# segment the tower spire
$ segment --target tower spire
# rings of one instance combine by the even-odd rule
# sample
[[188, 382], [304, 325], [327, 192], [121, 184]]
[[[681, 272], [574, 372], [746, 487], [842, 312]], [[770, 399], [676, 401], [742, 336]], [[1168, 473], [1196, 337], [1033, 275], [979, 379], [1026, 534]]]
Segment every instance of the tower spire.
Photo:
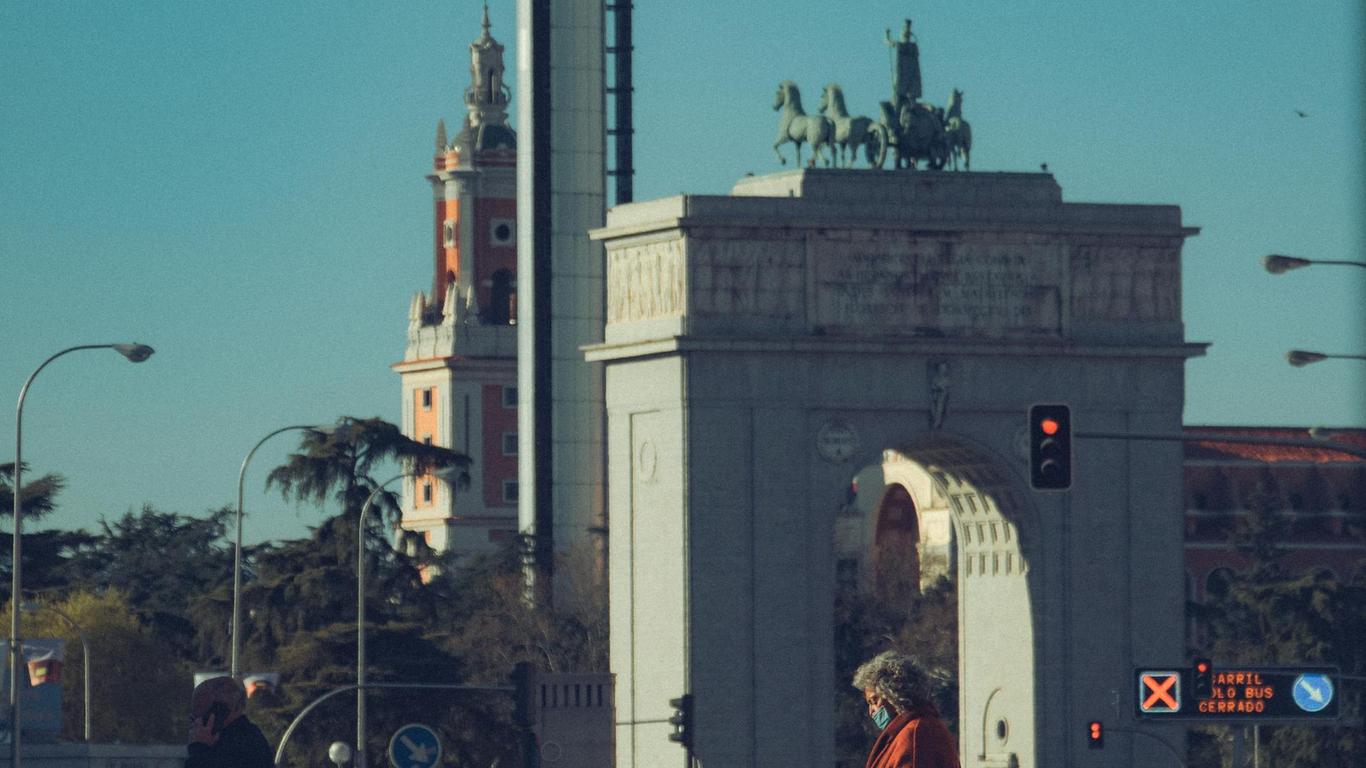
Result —
[[510, 98], [510, 91], [505, 83], [504, 48], [492, 35], [488, 4], [484, 1], [480, 37], [470, 44], [470, 84], [463, 96], [469, 114], [461, 137], [467, 138], [475, 150], [502, 148], [515, 149], [515, 135], [507, 122], [507, 109]]

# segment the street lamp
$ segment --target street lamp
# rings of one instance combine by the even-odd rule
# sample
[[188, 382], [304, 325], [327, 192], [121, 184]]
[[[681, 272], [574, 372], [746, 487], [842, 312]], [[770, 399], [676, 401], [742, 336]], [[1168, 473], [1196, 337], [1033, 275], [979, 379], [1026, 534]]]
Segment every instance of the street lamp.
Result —
[[242, 540], [244, 509], [244, 484], [245, 474], [252, 458], [258, 449], [271, 438], [284, 432], [295, 430], [313, 431], [328, 435], [336, 433], [339, 428], [334, 425], [291, 425], [272, 431], [256, 443], [243, 460], [239, 473], [233, 577], [233, 600], [230, 633], [231, 633], [230, 676], [239, 680], [241, 585]]
[[[366, 768], [366, 709], [365, 596], [365, 523], [374, 501], [384, 488], [400, 479], [418, 476], [411, 472], [403, 472], [378, 485], [369, 495], [362, 506], [357, 529], [357, 666], [356, 670], [357, 688], [357, 726], [355, 764], [356, 768]], [[459, 468], [442, 468], [431, 473], [452, 488], [464, 477]]]
[[66, 613], [53, 605], [41, 604], [33, 602], [22, 602], [21, 610], [32, 613], [42, 610], [50, 610], [64, 620], [70, 627], [76, 631], [82, 644], [83, 658], [83, 740], [89, 744], [91, 740], [91, 671], [90, 652], [88, 638], [83, 628], [71, 617]]
[[21, 531], [22, 505], [22, 419], [24, 402], [30, 386], [38, 374], [52, 361], [71, 352], [90, 349], [113, 349], [130, 361], [136, 363], [145, 362], [154, 352], [152, 347], [138, 343], [79, 345], [64, 349], [47, 358], [29, 376], [21, 389], [16, 410], [16, 445], [13, 475], [13, 502], [11, 612], [9, 703], [11, 736], [10, 743], [10, 768], [20, 768], [21, 756], [21, 715], [18, 679], [23, 667], [23, 658], [20, 617], [22, 612], [19, 608], [22, 591]]
[[1262, 262], [1266, 271], [1272, 274], [1281, 274], [1288, 271], [1312, 265], [1337, 265], [1356, 266], [1366, 268], [1366, 262], [1343, 260], [1328, 260], [1310, 259], [1278, 254], [1272, 254], [1263, 257]]
[[1347, 359], [1366, 360], [1366, 355], [1334, 354], [1330, 354], [1301, 350], [1289, 350], [1286, 355], [1288, 363], [1295, 367], [1302, 367], [1328, 359]]

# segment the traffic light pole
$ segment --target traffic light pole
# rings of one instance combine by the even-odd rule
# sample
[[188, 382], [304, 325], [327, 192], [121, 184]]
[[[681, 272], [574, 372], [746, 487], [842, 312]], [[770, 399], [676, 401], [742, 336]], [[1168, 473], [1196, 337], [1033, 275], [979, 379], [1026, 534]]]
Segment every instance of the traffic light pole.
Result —
[[1176, 748], [1166, 740], [1154, 734], [1142, 730], [1115, 727], [1107, 729], [1113, 732], [1144, 736], [1153, 740], [1160, 744], [1170, 752], [1179, 765], [1183, 768], [1188, 768], [1184, 759]]
[[1080, 439], [1101, 439], [1145, 441], [1194, 442], [1218, 442], [1236, 444], [1261, 445], [1308, 448], [1334, 451], [1366, 459], [1366, 448], [1344, 443], [1321, 440], [1241, 436], [1212, 433], [1145, 433], [1089, 432], [1078, 431], [1073, 433], [1073, 437]]

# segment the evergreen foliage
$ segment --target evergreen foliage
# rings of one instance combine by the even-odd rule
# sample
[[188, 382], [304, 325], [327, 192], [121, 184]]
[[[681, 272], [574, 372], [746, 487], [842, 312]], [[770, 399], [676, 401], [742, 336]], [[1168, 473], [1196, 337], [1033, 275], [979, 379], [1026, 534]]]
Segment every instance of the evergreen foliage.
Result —
[[[1291, 531], [1291, 517], [1280, 509], [1280, 495], [1268, 476], [1244, 502], [1246, 512], [1228, 543], [1244, 557], [1245, 567], [1234, 572], [1223, 589], [1212, 591], [1206, 604], [1191, 604], [1189, 610], [1198, 621], [1197, 647], [1192, 655], [1210, 657], [1217, 669], [1220, 665], [1273, 666], [1334, 666], [1350, 679], [1343, 681], [1344, 722], [1336, 726], [1313, 725], [1261, 726], [1258, 739], [1264, 764], [1292, 768], [1366, 766], [1366, 734], [1361, 725], [1360, 700], [1366, 668], [1366, 578], [1338, 579], [1325, 570], [1305, 571], [1289, 567], [1286, 562]], [[1213, 768], [1232, 765], [1232, 739], [1246, 737], [1233, 727], [1219, 726], [1201, 728], [1191, 739], [1190, 768]], [[1359, 537], [1359, 529], [1347, 533]]]

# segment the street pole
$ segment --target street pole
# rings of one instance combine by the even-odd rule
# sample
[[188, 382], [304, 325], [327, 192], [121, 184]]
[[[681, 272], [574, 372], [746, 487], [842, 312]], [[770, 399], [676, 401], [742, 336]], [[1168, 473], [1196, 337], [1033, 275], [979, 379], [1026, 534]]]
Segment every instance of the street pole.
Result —
[[[357, 664], [356, 668], [357, 708], [357, 722], [355, 768], [366, 768], [366, 697], [367, 679], [365, 616], [366, 616], [365, 589], [366, 574], [365, 567], [365, 524], [370, 510], [375, 500], [385, 487], [403, 478], [419, 476], [412, 472], [403, 472], [376, 486], [366, 499], [362, 507], [357, 526]], [[453, 490], [460, 477], [458, 471], [444, 468], [433, 473], [437, 478], [443, 480]]]
[[11, 606], [9, 705], [10, 723], [10, 768], [21, 768], [21, 705], [19, 675], [24, 669], [21, 628], [22, 565], [21, 552], [22, 505], [22, 426], [23, 408], [28, 391], [35, 378], [52, 361], [71, 352], [90, 349], [114, 349], [131, 362], [141, 363], [155, 353], [151, 347], [136, 343], [126, 344], [108, 344], [78, 345], [64, 349], [48, 357], [29, 375], [21, 389], [16, 409], [16, 444], [13, 476]]
[[55, 606], [51, 605], [35, 603], [26, 603], [21, 606], [25, 611], [49, 610], [64, 620], [66, 624], [76, 631], [82, 644], [83, 658], [83, 740], [88, 743], [91, 741], [91, 663], [88, 637], [82, 626], [66, 613]]
[[365, 610], [365, 525], [368, 514], [377, 495], [387, 486], [410, 475], [406, 472], [395, 476], [378, 485], [369, 495], [363, 504], [359, 518], [357, 532], [357, 652], [356, 680], [357, 696], [357, 723], [355, 764], [356, 768], [367, 768], [366, 743], [366, 681]]
[[247, 469], [252, 458], [258, 449], [271, 438], [284, 432], [294, 430], [312, 430], [322, 432], [328, 432], [333, 428], [308, 425], [291, 425], [276, 430], [268, 434], [255, 444], [243, 460], [239, 473], [233, 575], [233, 599], [230, 632], [231, 649], [230, 656], [230, 675], [235, 679], [240, 680], [240, 649], [241, 583], [244, 505], [244, 480]]

